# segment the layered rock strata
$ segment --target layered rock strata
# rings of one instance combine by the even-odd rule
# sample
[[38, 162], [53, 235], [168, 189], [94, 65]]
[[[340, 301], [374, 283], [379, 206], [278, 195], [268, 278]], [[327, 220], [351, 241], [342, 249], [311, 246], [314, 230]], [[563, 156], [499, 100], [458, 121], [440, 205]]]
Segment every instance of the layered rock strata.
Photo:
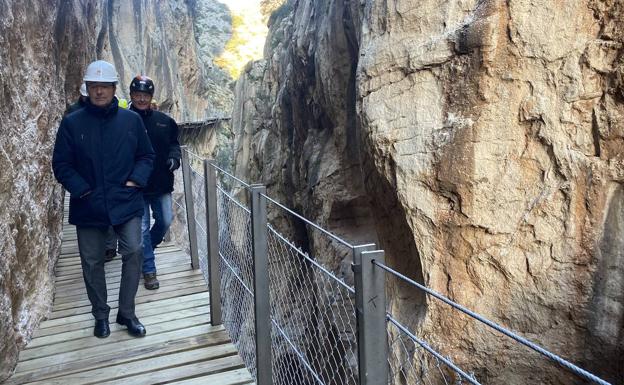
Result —
[[[439, 1], [392, 0], [383, 2], [305, 1], [288, 1], [273, 19], [263, 61], [249, 66], [238, 84], [232, 125], [237, 136], [236, 169], [245, 179], [266, 183], [272, 196], [354, 243], [377, 241], [391, 267], [613, 382], [622, 383], [621, 357], [624, 351], [624, 261], [621, 201], [624, 172], [624, 139], [622, 83], [622, 8], [618, 1], [587, 0], [556, 5], [525, 0]], [[389, 311], [484, 383], [531, 383], [560, 384], [581, 381], [540, 356], [496, 334], [410, 287], [388, 279]], [[340, 276], [348, 277], [348, 255], [333, 252], [314, 232], [274, 217], [286, 232]]]
[[[146, 74], [155, 80], [155, 97], [160, 109], [181, 121], [194, 121], [216, 116], [229, 116], [232, 100], [232, 93], [228, 85], [231, 79], [225, 72], [212, 64], [212, 60], [219, 54], [231, 34], [231, 21], [228, 9], [215, 0], [193, 1], [189, 2], [177, 1], [160, 2], [151, 0], [129, 2], [109, 0], [106, 5], [103, 24], [98, 34], [97, 56], [115, 64], [120, 76], [118, 94], [129, 97], [129, 85], [133, 77], [139, 74]], [[196, 39], [202, 43], [197, 45]]]

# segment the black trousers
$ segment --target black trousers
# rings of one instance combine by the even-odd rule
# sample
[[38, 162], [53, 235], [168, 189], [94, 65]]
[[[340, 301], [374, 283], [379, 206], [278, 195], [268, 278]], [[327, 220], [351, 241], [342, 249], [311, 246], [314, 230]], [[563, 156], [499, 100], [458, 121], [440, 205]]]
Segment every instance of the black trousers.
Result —
[[[95, 319], [109, 319], [110, 308], [107, 303], [107, 293], [104, 264], [105, 251], [108, 227], [96, 227], [76, 226], [78, 245], [83, 273], [87, 294], [92, 306], [92, 313]], [[121, 282], [119, 291], [118, 314], [129, 319], [135, 317], [135, 298], [140, 278], [143, 257], [141, 229], [141, 217], [135, 217], [125, 223], [113, 227], [119, 241], [119, 252], [122, 256], [122, 267]]]

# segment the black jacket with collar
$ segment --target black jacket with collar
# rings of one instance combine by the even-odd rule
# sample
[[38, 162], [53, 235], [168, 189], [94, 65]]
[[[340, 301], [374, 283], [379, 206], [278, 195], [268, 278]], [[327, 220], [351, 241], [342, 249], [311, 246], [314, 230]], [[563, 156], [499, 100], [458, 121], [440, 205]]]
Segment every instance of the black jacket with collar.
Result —
[[[80, 226], [110, 226], [124, 223], [134, 217], [143, 215], [144, 207], [141, 187], [146, 187], [152, 168], [154, 153], [143, 124], [138, 114], [119, 108], [115, 97], [111, 104], [105, 108], [97, 107], [88, 102], [85, 107], [63, 118], [58, 131], [53, 154], [52, 165], [55, 177], [71, 195], [70, 202], [69, 223]], [[128, 187], [124, 184], [129, 180], [135, 182], [139, 187]]]
[[142, 118], [149, 138], [156, 154], [153, 170], [148, 182], [147, 186], [144, 190], [144, 195], [159, 195], [172, 192], [174, 183], [174, 175], [167, 165], [167, 159], [174, 158], [179, 166], [181, 155], [180, 145], [178, 139], [179, 130], [177, 124], [174, 119], [161, 112], [149, 109], [145, 110], [140, 110], [131, 105], [130, 109], [139, 114]]

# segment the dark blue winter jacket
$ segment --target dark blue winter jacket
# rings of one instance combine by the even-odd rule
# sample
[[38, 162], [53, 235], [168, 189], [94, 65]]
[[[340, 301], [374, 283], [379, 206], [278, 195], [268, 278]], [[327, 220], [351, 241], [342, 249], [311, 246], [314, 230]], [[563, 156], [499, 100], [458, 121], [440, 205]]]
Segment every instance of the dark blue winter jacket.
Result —
[[[68, 115], [62, 120], [57, 135], [53, 154], [52, 165], [55, 177], [71, 194], [70, 202], [69, 223], [80, 226], [105, 226], [121, 224], [136, 216], [142, 216], [144, 208], [142, 188], [146, 186], [153, 167], [154, 153], [141, 118], [136, 113], [118, 108], [116, 97], [107, 108], [100, 108], [88, 102], [86, 107]], [[130, 179], [141, 187], [128, 187], [124, 184]]]

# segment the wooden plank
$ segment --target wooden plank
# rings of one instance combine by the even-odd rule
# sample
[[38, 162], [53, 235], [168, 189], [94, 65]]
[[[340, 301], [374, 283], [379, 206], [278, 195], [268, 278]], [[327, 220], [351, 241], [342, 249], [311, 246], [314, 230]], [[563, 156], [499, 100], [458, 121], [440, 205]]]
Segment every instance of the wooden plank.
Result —
[[[195, 285], [199, 283], [205, 283], [203, 276], [200, 271], [197, 274], [187, 277], [175, 279], [167, 280], [159, 278], [160, 284], [160, 288], [156, 290], [148, 290], [144, 288], [142, 281], [140, 283], [138, 289], [137, 296], [140, 296], [163, 291], [167, 288], [177, 288], [184, 287], [184, 285]], [[64, 290], [55, 296], [54, 309], [61, 309], [60, 305], [88, 300], [88, 299], [85, 287], [66, 291]], [[106, 285], [108, 298], [118, 295], [121, 283], [119, 282], [115, 282]]]
[[[71, 239], [66, 240], [64, 238], [61, 248], [74, 251], [70, 253], [64, 253], [60, 255], [62, 260], [66, 254], [73, 254], [78, 257], [78, 243], [75, 237]], [[167, 252], [180, 252], [180, 248], [177, 245], [171, 244], [163, 246], [159, 246], [156, 250], [156, 253]]]
[[[146, 327], [150, 335], [154, 333], [154, 329], [147, 327], [149, 326], [170, 321], [184, 319], [190, 317], [203, 315], [202, 321], [209, 320], [209, 306], [204, 304], [200, 306], [172, 311], [167, 308], [161, 308], [161, 313], [156, 315], [150, 316], [141, 315], [140, 322]], [[93, 330], [94, 322], [92, 321], [80, 329], [68, 330], [43, 337], [36, 338], [31, 341], [23, 351], [26, 351], [45, 346], [58, 343], [64, 343], [81, 338], [87, 338], [93, 336]], [[110, 317], [110, 325], [111, 333], [118, 331], [118, 330], [125, 331], [126, 327], [115, 323], [115, 317]]]
[[[197, 286], [189, 287], [175, 291], [163, 292], [136, 298], [135, 304], [148, 303], [164, 299], [173, 298], [189, 294], [194, 294], [199, 292], [206, 291], [205, 285], [201, 285]], [[85, 306], [78, 307], [57, 311], [53, 311], [48, 318], [49, 319], [63, 318], [69, 316], [91, 312], [91, 308], [90, 304]], [[109, 301], [108, 304], [111, 309], [118, 309], [118, 300], [113, 301]]]
[[[56, 265], [57, 268], [68, 268], [78, 266], [80, 266], [81, 262], [78, 252], [78, 248], [76, 247], [72, 249], [67, 249], [68, 252], [63, 252]], [[166, 261], [173, 258], [190, 258], [186, 253], [182, 251], [178, 248], [167, 248], [162, 250], [158, 247], [156, 254], [157, 261], [158, 260]], [[121, 262], [121, 257], [118, 253], [117, 255], [111, 262], [107, 262], [107, 264], [113, 264], [118, 261]]]
[[[161, 261], [156, 255], [157, 265], [158, 268], [166, 267], [170, 267], [177, 264], [182, 264], [183, 266], [186, 262], [190, 263], [190, 259], [186, 254], [181, 253], [176, 255], [172, 255], [171, 258], [164, 259]], [[59, 276], [80, 273], [82, 272], [82, 268], [81, 264], [72, 264], [74, 265], [60, 266], [56, 266], [55, 273]], [[121, 260], [114, 260], [105, 264], [105, 272], [121, 272], [122, 265]]]
[[[70, 286], [66, 288], [60, 288], [54, 295], [55, 304], [59, 304], [81, 299], [85, 299], [87, 294], [84, 284], [77, 284], [74, 286]], [[167, 275], [164, 276], [158, 275], [161, 287], [165, 287], [175, 285], [192, 282], [205, 279], [200, 271], [190, 271], [182, 276], [178, 277]], [[112, 282], [106, 284], [108, 295], [117, 295], [120, 287], [120, 282]], [[143, 281], [140, 281], [138, 289], [142, 292], [137, 295], [143, 295], [155, 292], [146, 290], [143, 285]]]
[[[57, 264], [57, 267], [71, 267], [78, 266], [81, 261], [79, 254], [78, 247], [70, 249], [66, 249], [67, 252], [62, 253]], [[178, 248], [168, 248], [163, 250], [158, 250], [156, 253], [156, 258], [158, 259], [167, 260], [173, 258], [188, 258], [188, 255], [183, 251]], [[122, 258], [120, 254], [117, 254], [115, 258], [110, 262], [106, 263], [108, 265], [120, 263]]]
[[[191, 268], [190, 264], [185, 261], [180, 261], [169, 264], [162, 264], [157, 271], [162, 272], [168, 270], [177, 271], [186, 270], [190, 270]], [[82, 278], [82, 269], [77, 269], [72, 272], [67, 272], [60, 276], [58, 271], [54, 273], [57, 274], [56, 279], [57, 282], [60, 282], [75, 278]], [[105, 267], [105, 272], [108, 272], [107, 276], [121, 276], [121, 270], [111, 270], [111, 268]]]
[[[62, 254], [56, 266], [62, 268], [69, 268], [79, 266], [81, 261], [79, 256], [78, 249], [76, 248], [71, 250], [71, 252]], [[168, 249], [161, 250], [157, 249], [156, 258], [163, 261], [171, 259], [189, 258], [187, 254], [183, 251], [178, 248], [166, 248]], [[121, 260], [121, 255], [118, 254], [112, 261], [107, 263], [107, 265], [111, 265], [120, 264]]]
[[[184, 263], [180, 264], [176, 264], [162, 268], [159, 268], [159, 272], [166, 273], [184, 271], [191, 269], [190, 262], [188, 264]], [[64, 281], [73, 280], [73, 282], [79, 282], [82, 278], [83, 280], [82, 271], [57, 277], [56, 282], [60, 282]], [[121, 275], [121, 271], [116, 272], [118, 271], [107, 274], [107, 279], [114, 277], [118, 277]]]
[[[149, 312], [150, 309], [157, 308], [160, 306], [168, 306], [173, 303], [191, 301], [199, 299], [204, 299], [209, 302], [209, 293], [206, 291], [202, 291], [197, 293], [188, 295], [161, 300], [157, 302], [158, 306], [154, 306], [154, 303], [145, 303], [136, 305], [136, 309], [137, 314], [141, 314], [144, 312]], [[55, 319], [49, 319], [41, 323], [39, 327], [41, 329], [52, 327], [56, 327], [86, 320], [93, 322], [93, 316], [89, 313], [87, 314], [80, 314], [70, 317]]]
[[32, 384], [63, 385], [71, 384], [74, 385], [95, 384], [102, 383], [106, 381], [117, 380], [132, 376], [143, 374], [149, 372], [161, 370], [183, 365], [188, 362], [204, 362], [230, 356], [236, 355], [236, 349], [230, 344], [224, 344], [175, 353], [154, 357], [149, 359], [109, 366], [102, 368], [84, 371], [80, 372], [47, 379]]
[[127, 350], [122, 357], [116, 352], [95, 356], [84, 356], [81, 360], [61, 362], [54, 365], [40, 368], [29, 371], [19, 371], [3, 385], [18, 384], [53, 377], [63, 374], [69, 374], [112, 365], [144, 359], [174, 352], [189, 350], [204, 346], [211, 346], [220, 344], [229, 343], [229, 335], [223, 330], [218, 332], [206, 334], [201, 334], [184, 338], [172, 339], [159, 344], [148, 345], [144, 347]]
[[198, 362], [167, 369], [145, 373], [140, 375], [98, 383], [101, 385], [134, 385], [157, 384], [178, 379], [191, 378], [200, 375], [205, 375], [240, 368], [244, 365], [238, 355], [211, 360], [204, 362]]
[[[92, 338], [92, 334], [88, 334], [82, 338], [58, 342], [52, 345], [47, 345], [24, 350], [20, 354], [19, 360], [25, 362], [29, 360], [58, 354], [62, 353], [82, 350], [86, 348], [99, 346], [104, 343], [108, 344], [123, 341], [127, 341], [136, 340], [136, 338], [128, 334], [125, 327], [113, 323], [111, 329], [111, 333], [109, 337], [104, 340], [96, 338]], [[208, 324], [209, 318], [206, 313], [182, 319], [175, 319], [171, 321], [153, 324], [147, 331], [149, 338], [167, 332]]]
[[[67, 243], [64, 239], [61, 248], [60, 261], [64, 261], [73, 260], [79, 261], [79, 252], [78, 245], [77, 241], [67, 241]], [[176, 246], [166, 246], [164, 247], [159, 247], [155, 250], [157, 254], [180, 252], [180, 248]]]
[[205, 334], [223, 330], [222, 326], [201, 325], [183, 329], [175, 330], [146, 338], [132, 338], [114, 342], [106, 340], [101, 340], [99, 345], [80, 350], [67, 352], [44, 357], [37, 358], [26, 361], [19, 361], [16, 370], [19, 372], [36, 370], [48, 366], [54, 366], [60, 364], [76, 361], [80, 361], [86, 358], [100, 356], [103, 361], [112, 354], [118, 356], [122, 354], [129, 354], [130, 352], [151, 346], [157, 346], [167, 343], [172, 340]]
[[[182, 281], [185, 279], [190, 280], [203, 277], [201, 270], [186, 270], [170, 274], [158, 274], [158, 279], [161, 281]], [[58, 286], [54, 298], [57, 300], [64, 297], [75, 295], [77, 291], [84, 291], [84, 281], [80, 282], [76, 282]], [[109, 279], [107, 279], [106, 286], [111, 287], [117, 286], [122, 282], [119, 276]]]
[[[185, 271], [169, 274], [158, 274], [159, 281], [163, 282], [172, 282], [175, 280], [181, 281], [179, 280], [189, 279], [196, 276], [203, 276], [203, 273], [199, 270], [185, 270]], [[83, 281], [78, 283], [60, 285], [56, 288], [55, 297], [55, 301], [66, 296], [79, 292], [85, 293], [85, 286]], [[107, 287], [118, 287], [120, 281], [115, 280], [107, 282]]]
[[[148, 305], [151, 305], [144, 309], [137, 309], [137, 314], [140, 314], [142, 320], [147, 317], [161, 314], [165, 308], [167, 312], [174, 313], [196, 307], [205, 306], [209, 305], [208, 297], [195, 299], [190, 301], [182, 300], [191, 296], [185, 296], [178, 299], [174, 298], [172, 303], [166, 305], [162, 305], [162, 301]], [[89, 317], [85, 319], [66, 323], [59, 326], [53, 326], [37, 329], [34, 334], [34, 338], [26, 348], [30, 347], [30, 345], [39, 338], [50, 335], [64, 333], [75, 330], [79, 330], [85, 328], [92, 328], [94, 324], [93, 317], [89, 315]], [[113, 316], [109, 317], [114, 321]]]
[[[202, 277], [200, 277], [189, 282], [162, 287], [156, 290], [146, 291], [141, 291], [140, 296], [138, 293], [134, 302], [136, 302], [146, 297], [153, 297], [155, 298], [162, 294], [169, 292], [174, 292], [181, 289], [198, 286], [202, 287], [206, 290], [206, 285]], [[91, 304], [88, 299], [84, 299], [72, 298], [72, 300], [68, 302], [63, 301], [62, 303], [56, 304], [54, 305], [52, 315], [59, 311], [76, 308], [83, 306], [90, 306]], [[119, 291], [118, 289], [112, 289], [107, 294], [110, 299], [116, 297]], [[117, 301], [109, 301], [109, 306], [112, 307], [111, 303]]]
[[177, 385], [205, 385], [209, 384], [230, 385], [255, 384], [251, 375], [245, 367], [240, 369], [223, 372], [206, 376], [197, 377], [179, 381], [171, 382], [168, 384]]

